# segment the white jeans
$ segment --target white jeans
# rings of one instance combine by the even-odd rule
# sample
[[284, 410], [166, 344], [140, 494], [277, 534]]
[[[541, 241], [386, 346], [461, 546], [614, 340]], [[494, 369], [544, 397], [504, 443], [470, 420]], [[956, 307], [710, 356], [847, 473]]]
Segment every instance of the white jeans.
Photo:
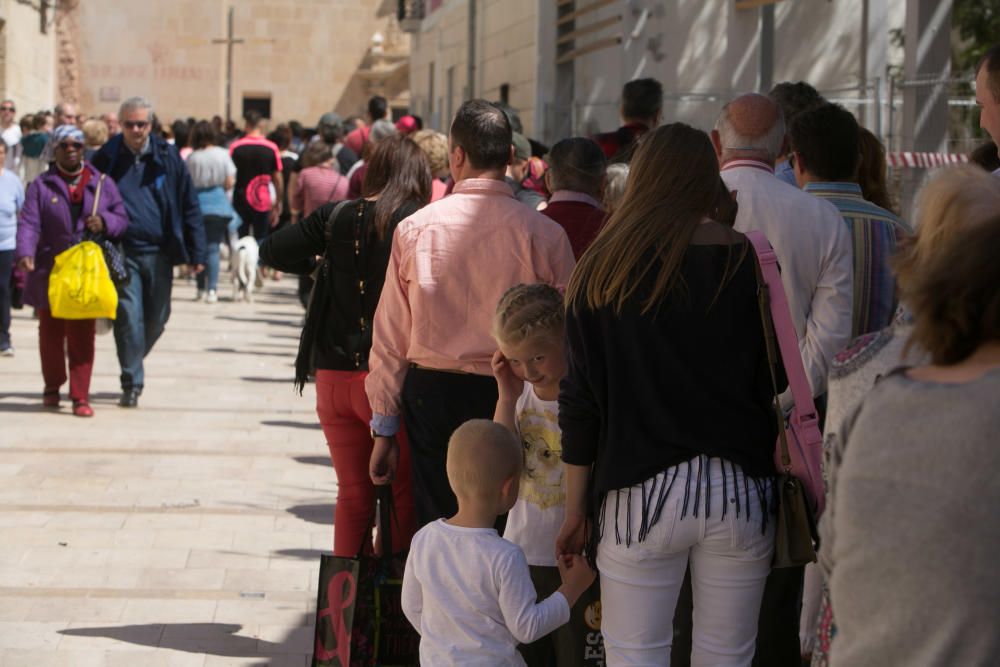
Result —
[[[609, 492], [604, 507], [603, 535], [597, 551], [602, 603], [602, 628], [608, 667], [629, 666], [669, 667], [673, 630], [673, 615], [689, 559], [693, 590], [692, 667], [740, 667], [750, 665], [754, 653], [761, 600], [774, 549], [774, 516], [768, 515], [766, 529], [762, 531], [762, 497], [769, 498], [769, 484], [762, 488], [745, 478], [739, 466], [721, 460], [697, 457], [630, 489]], [[656, 506], [663, 501], [659, 518], [648, 528]]]

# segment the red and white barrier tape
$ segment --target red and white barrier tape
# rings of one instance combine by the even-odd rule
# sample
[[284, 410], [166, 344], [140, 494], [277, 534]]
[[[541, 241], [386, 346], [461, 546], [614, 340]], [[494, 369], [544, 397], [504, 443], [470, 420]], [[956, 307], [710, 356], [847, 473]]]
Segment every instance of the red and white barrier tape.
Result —
[[968, 162], [968, 156], [964, 154], [952, 153], [908, 152], [894, 152], [887, 155], [889, 166], [896, 168], [932, 168], [960, 164]]

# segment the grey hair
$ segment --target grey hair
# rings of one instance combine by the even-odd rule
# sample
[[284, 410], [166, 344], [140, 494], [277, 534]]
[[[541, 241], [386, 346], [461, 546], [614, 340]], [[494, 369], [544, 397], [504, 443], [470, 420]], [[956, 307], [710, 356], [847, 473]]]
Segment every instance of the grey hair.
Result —
[[733, 127], [729, 117], [729, 104], [725, 104], [713, 128], [719, 133], [721, 147], [723, 154], [752, 156], [757, 155], [763, 155], [770, 161], [774, 161], [781, 156], [786, 133], [784, 115], [777, 106], [777, 120], [767, 132], [759, 136], [749, 137], [739, 134]]
[[604, 193], [604, 205], [608, 213], [613, 212], [620, 205], [624, 195], [630, 168], [628, 164], [624, 163], [613, 163], [607, 166], [606, 175], [606, 183]]
[[152, 116], [153, 112], [153, 105], [147, 98], [140, 96], [134, 96], [123, 101], [119, 109], [119, 116], [124, 116], [127, 112], [139, 109], [145, 109], [149, 111], [149, 115]]

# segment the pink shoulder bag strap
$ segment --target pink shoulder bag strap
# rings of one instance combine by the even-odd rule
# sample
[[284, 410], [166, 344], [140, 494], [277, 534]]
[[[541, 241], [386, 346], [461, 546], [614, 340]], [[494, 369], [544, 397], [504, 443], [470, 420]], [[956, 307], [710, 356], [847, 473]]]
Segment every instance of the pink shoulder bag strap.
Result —
[[775, 454], [775, 461], [779, 472], [790, 472], [802, 482], [817, 518], [825, 505], [825, 490], [822, 475], [822, 435], [819, 428], [818, 417], [802, 359], [786, 295], [779, 272], [776, 254], [764, 234], [758, 231], [750, 231], [745, 234], [754, 248], [764, 283], [769, 299], [771, 319], [794, 404], [792, 411], [785, 421], [787, 448], [783, 451], [780, 435]]

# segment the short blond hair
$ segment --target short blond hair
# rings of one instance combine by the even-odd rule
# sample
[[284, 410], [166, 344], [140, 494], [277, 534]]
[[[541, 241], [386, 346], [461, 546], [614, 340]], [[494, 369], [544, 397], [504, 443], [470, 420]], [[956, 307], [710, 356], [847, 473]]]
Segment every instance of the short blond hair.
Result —
[[413, 133], [410, 137], [427, 156], [429, 161], [432, 175], [436, 178], [447, 174], [449, 170], [448, 149], [448, 141], [446, 135], [431, 129], [425, 129]]
[[465, 422], [452, 435], [448, 444], [446, 468], [450, 485], [457, 498], [490, 498], [498, 495], [503, 482], [512, 478], [519, 478], [523, 467], [523, 453], [520, 441], [508, 428], [489, 420], [478, 419]]
[[109, 135], [109, 130], [107, 125], [103, 120], [95, 119], [90, 119], [84, 123], [82, 129], [87, 147], [98, 147], [102, 146], [107, 142]]

